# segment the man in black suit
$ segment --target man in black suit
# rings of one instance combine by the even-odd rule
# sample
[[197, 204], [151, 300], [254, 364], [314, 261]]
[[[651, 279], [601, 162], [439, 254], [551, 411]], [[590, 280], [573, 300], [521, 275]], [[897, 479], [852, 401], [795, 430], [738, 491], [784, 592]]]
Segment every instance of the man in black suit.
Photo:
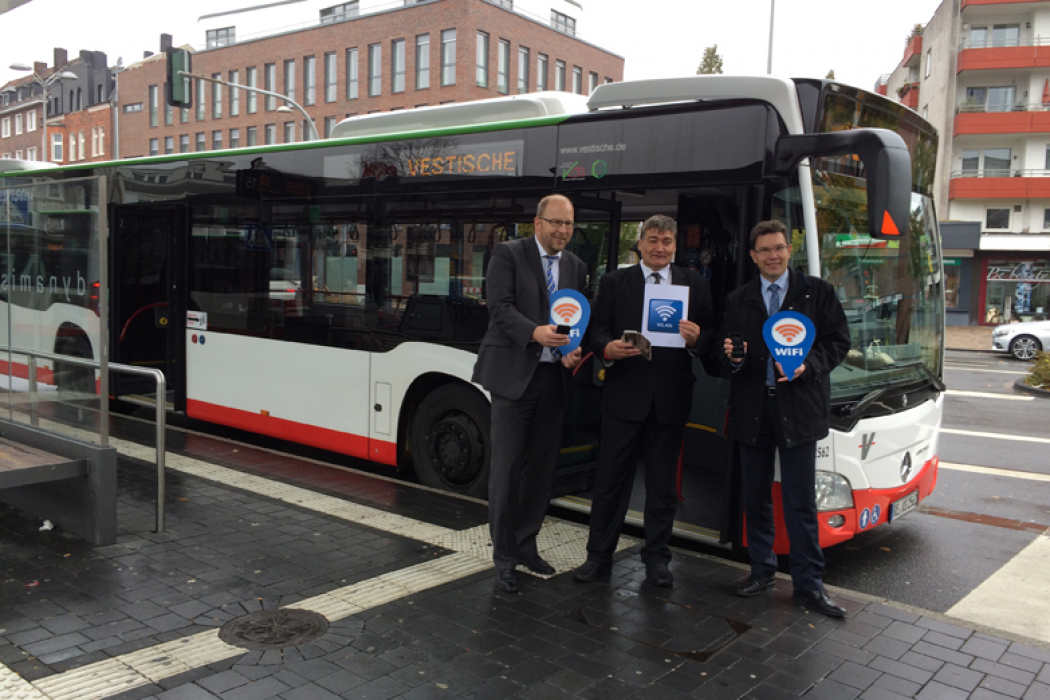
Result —
[[[607, 575], [628, 507], [638, 461], [645, 463], [645, 544], [641, 554], [647, 570], [646, 583], [669, 588], [674, 581], [668, 566], [672, 556], [668, 546], [678, 505], [677, 466], [685, 426], [690, 412], [693, 386], [692, 355], [705, 350], [714, 336], [712, 306], [708, 283], [697, 272], [671, 264], [675, 254], [677, 227], [674, 219], [659, 214], [644, 221], [637, 246], [643, 262], [603, 275], [588, 337], [589, 349], [605, 360], [606, 368], [601, 407], [602, 423], [597, 478], [594, 489], [586, 562], [575, 572], [574, 581], [590, 582]], [[686, 347], [652, 347], [652, 360], [643, 358], [639, 349], [621, 339], [625, 330], [642, 331], [645, 284], [683, 285], [689, 287], [688, 317], [678, 323]]]
[[586, 264], [566, 249], [574, 231], [574, 205], [564, 196], [552, 195], [540, 200], [534, 220], [535, 236], [496, 245], [486, 273], [487, 302], [490, 321], [478, 353], [473, 379], [491, 393], [491, 453], [489, 477], [489, 518], [498, 588], [512, 593], [520, 590], [516, 564], [543, 575], [553, 574], [555, 569], [538, 554], [536, 540], [550, 500], [564, 417], [571, 398], [571, 369], [581, 361], [581, 349], [563, 356], [558, 348], [569, 343], [569, 336], [557, 333], [557, 326], [550, 323], [550, 294], [557, 289], [586, 290], [587, 274]]
[[[828, 435], [830, 419], [830, 372], [844, 360], [851, 344], [847, 320], [833, 287], [825, 281], [788, 268], [792, 248], [785, 226], [777, 221], [760, 222], [751, 232], [751, 256], [761, 274], [727, 296], [723, 331], [725, 360], [732, 370], [727, 434], [739, 444], [747, 540], [752, 573], [736, 587], [738, 596], [754, 597], [773, 584], [778, 560], [774, 552], [775, 526], [771, 491], [775, 469], [775, 453], [779, 452], [784, 520], [791, 546], [789, 556], [795, 601], [832, 617], [843, 617], [846, 612], [825, 593], [822, 581], [824, 559], [819, 541], [815, 479], [816, 442]], [[790, 381], [779, 362], [774, 362], [763, 338], [763, 327], [768, 317], [780, 310], [796, 311], [811, 319], [817, 332], [809, 353]], [[730, 333], [742, 333], [745, 357], [733, 359]]]

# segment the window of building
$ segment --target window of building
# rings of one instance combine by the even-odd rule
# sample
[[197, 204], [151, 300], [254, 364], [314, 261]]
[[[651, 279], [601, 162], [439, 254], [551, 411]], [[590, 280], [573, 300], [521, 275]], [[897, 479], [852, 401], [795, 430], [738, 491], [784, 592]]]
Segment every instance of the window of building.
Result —
[[83, 160], [87, 157], [86, 148], [86, 136], [84, 130], [79, 130], [76, 135], [79, 155], [79, 159]]
[[[240, 88], [229, 87], [230, 116], [239, 116], [240, 112]], [[239, 74], [239, 70], [232, 70], [228, 72], [229, 77], [228, 82], [236, 84], [240, 84]]]
[[441, 86], [455, 85], [456, 55], [456, 29], [442, 30], [441, 36], [442, 38], [441, 61]]
[[325, 90], [325, 102], [333, 102], [337, 100], [337, 61], [335, 52], [327, 52], [324, 56]]
[[127, 114], [128, 113], [132, 113], [139, 112], [143, 111], [144, 107], [143, 103], [135, 103], [133, 104], [127, 104], [123, 106], [123, 112]]
[[574, 66], [573, 71], [573, 92], [577, 94], [582, 94], [582, 69], [578, 66]]
[[316, 125], [312, 122], [304, 119], [301, 126], [303, 137], [303, 141], [309, 141], [314, 139], [316, 132]]
[[576, 32], [576, 20], [568, 15], [552, 10], [551, 13], [551, 25], [553, 29], [562, 32], [571, 36], [575, 36]]
[[406, 55], [405, 39], [392, 40], [392, 93], [403, 93], [405, 89]]
[[20, 136], [23, 132], [23, 113], [19, 113], [14, 115], [14, 120], [15, 134]]
[[983, 175], [986, 177], [1008, 177], [1011, 173], [1011, 149], [1007, 148], [998, 148], [994, 149], [985, 149], [984, 154], [984, 170]]
[[53, 133], [51, 136], [51, 161], [60, 162], [64, 160], [64, 155], [63, 151], [64, 145], [64, 139], [62, 133]]
[[212, 130], [212, 150], [222, 150], [222, 138], [223, 132], [220, 130]]
[[1009, 229], [1010, 225], [1010, 208], [990, 208], [986, 210], [986, 218], [985, 229]]
[[538, 91], [546, 91], [548, 88], [548, 58], [545, 54], [539, 53], [537, 61], [536, 87]]
[[272, 145], [276, 143], [276, 124], [266, 124], [264, 127], [264, 141], [265, 145]]
[[164, 109], [165, 119], [165, 125], [169, 126], [173, 124], [173, 107], [165, 101]]
[[92, 127], [91, 132], [91, 156], [94, 157], [98, 156], [98, 127]]
[[[962, 174], [976, 176], [979, 172], [980, 152], [976, 150], [964, 150], [962, 153]], [[1047, 153], [1048, 163], [1050, 163], [1050, 146], [1047, 146]]]
[[[247, 114], [253, 114], [257, 112], [257, 93], [253, 90], [248, 90], [246, 95], [247, 105]], [[246, 85], [251, 88], [257, 88], [257, 68], [253, 66], [246, 69]]]
[[316, 61], [314, 56], [304, 57], [303, 69], [304, 105], [314, 105], [316, 102]]
[[158, 93], [158, 89], [156, 85], [151, 85], [148, 89], [149, 115], [149, 127], [158, 127], [158, 110], [159, 106]]
[[524, 47], [519, 47], [518, 76], [518, 93], [520, 94], [529, 92], [529, 68], [530, 60], [529, 49]]
[[356, 99], [359, 95], [359, 73], [358, 48], [347, 49], [346, 56], [346, 99]]
[[588, 82], [588, 94], [592, 94], [598, 85], [598, 74], [594, 72], [590, 72]]
[[24, 159], [24, 154], [23, 150], [19, 149], [17, 150], [16, 150], [14, 155], [15, 159], [22, 160]]
[[240, 130], [237, 128], [231, 128], [229, 132], [229, 148], [240, 148]]
[[[276, 66], [273, 62], [264, 65], [264, 90], [271, 92], [276, 92]], [[273, 111], [276, 107], [276, 97], [268, 94], [265, 99], [265, 111]]]
[[235, 27], [229, 27], [220, 29], [206, 31], [206, 46], [208, 49], [231, 45], [236, 43], [235, 34]]
[[0, 122], [0, 137], [5, 138], [9, 138], [11, 135], [11, 121], [10, 117], [4, 117]]
[[555, 91], [564, 91], [566, 88], [566, 66], [565, 62], [561, 60], [556, 60], [555, 77]]
[[195, 150], [198, 152], [202, 152], [206, 150], [206, 136], [205, 132], [196, 132], [196, 145]]
[[928, 50], [926, 55], [924, 77], [928, 78], [930, 76], [932, 59], [932, 50]]
[[381, 60], [381, 44], [373, 44], [368, 47], [369, 55], [369, 88], [368, 92], [369, 96], [377, 96], [381, 94]]
[[180, 123], [189, 123], [189, 109], [185, 108], [180, 108]]
[[[149, 155], [152, 156], [158, 155], [159, 151], [159, 138], [151, 138], [149, 141]], [[71, 161], [75, 159], [75, 157], [72, 152], [72, 142], [71, 144], [71, 155], [70, 159]]]
[[476, 56], [476, 83], [477, 87], [488, 88], [489, 45], [489, 34], [480, 31], [477, 33]]
[[501, 7], [508, 9], [513, 9], [513, 0], [489, 0], [494, 4]]
[[424, 34], [416, 36], [416, 77], [415, 88], [418, 90], [429, 88], [430, 68], [430, 45], [429, 34]]
[[295, 63], [294, 59], [284, 60], [284, 89], [283, 94], [294, 101], [296, 99], [295, 90]]
[[164, 140], [164, 154], [170, 154], [174, 152], [174, 136], [166, 136]]
[[98, 136], [97, 140], [98, 148], [98, 155], [101, 156], [105, 155], [105, 129], [102, 125], [97, 128], [98, 132]]
[[324, 138], [330, 138], [333, 130], [336, 125], [336, 117], [332, 116], [324, 118]]
[[26, 132], [34, 132], [37, 127], [37, 115], [34, 109], [26, 114]]
[[34, 161], [38, 160], [37, 155], [37, 149], [36, 146], [27, 148], [27, 160]]
[[181, 134], [180, 136], [179, 153], [185, 153], [189, 152], [190, 148], [190, 139], [189, 134]]
[[507, 94], [509, 91], [510, 56], [511, 52], [510, 42], [506, 40], [500, 40], [498, 45], [497, 68], [497, 91], [502, 94]]
[[250, 147], [257, 145], [257, 127], [252, 126], [246, 128], [246, 146]]
[[352, 0], [354, 1], [342, 3], [338, 5], [320, 10], [320, 24], [324, 25], [358, 17], [359, 13], [359, 5], [358, 0]]
[[[222, 90], [220, 84], [216, 83], [213, 83], [212, 96], [212, 118], [217, 119], [222, 117], [223, 110], [222, 103]], [[211, 77], [215, 80], [221, 80], [221, 73], [214, 73]]]
[[284, 143], [294, 143], [296, 140], [295, 121], [290, 122], [284, 122]]
[[205, 118], [206, 90], [205, 86], [206, 84], [204, 80], [198, 79], [196, 82], [196, 121], [203, 121]]

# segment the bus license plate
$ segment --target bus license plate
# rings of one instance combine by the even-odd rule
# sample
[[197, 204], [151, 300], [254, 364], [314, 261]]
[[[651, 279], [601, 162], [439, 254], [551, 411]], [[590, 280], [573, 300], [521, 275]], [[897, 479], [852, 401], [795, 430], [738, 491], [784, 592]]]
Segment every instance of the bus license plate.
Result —
[[890, 513], [890, 522], [916, 509], [918, 504], [918, 491], [913, 491], [904, 497], [891, 504]]

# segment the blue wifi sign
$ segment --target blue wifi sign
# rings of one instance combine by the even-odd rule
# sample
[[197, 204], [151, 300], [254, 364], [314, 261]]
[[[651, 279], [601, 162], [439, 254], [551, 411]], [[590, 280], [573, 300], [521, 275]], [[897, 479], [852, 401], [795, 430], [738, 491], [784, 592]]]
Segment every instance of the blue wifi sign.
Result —
[[559, 348], [563, 355], [573, 352], [580, 345], [589, 322], [590, 314], [590, 305], [586, 298], [579, 291], [568, 289], [555, 291], [550, 298], [551, 304], [550, 319], [553, 324], [570, 326], [569, 337], [569, 343]]
[[791, 311], [783, 311], [775, 314], [766, 321], [763, 328], [763, 335], [768, 348], [774, 360], [782, 365], [785, 375], [791, 380], [794, 376], [795, 370], [802, 365], [811, 348], [816, 336], [815, 326], [809, 318], [799, 313]]
[[649, 332], [672, 333], [679, 334], [679, 322], [683, 317], [684, 306], [682, 300], [651, 299], [649, 306], [648, 328]]

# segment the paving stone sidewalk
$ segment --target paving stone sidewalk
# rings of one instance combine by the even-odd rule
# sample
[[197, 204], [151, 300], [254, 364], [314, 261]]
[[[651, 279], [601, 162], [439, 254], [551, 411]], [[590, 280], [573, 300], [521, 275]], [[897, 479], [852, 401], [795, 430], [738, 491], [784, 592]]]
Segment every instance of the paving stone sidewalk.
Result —
[[[479, 504], [300, 460], [198, 437], [171, 440], [175, 452], [243, 474], [243, 488], [175, 470], [169, 474], [168, 531], [153, 535], [153, 466], [130, 459], [120, 459], [120, 536], [117, 545], [96, 548], [56, 531], [40, 532], [38, 523], [4, 506], [0, 519], [0, 698], [14, 700], [160, 699], [299, 700], [395, 698], [641, 698], [892, 700], [900, 698], [1050, 699], [1050, 649], [991, 635], [848, 592], [836, 593], [850, 615], [839, 622], [792, 606], [790, 581], [780, 580], [766, 596], [740, 600], [731, 591], [742, 570], [730, 563], [688, 553], [676, 555], [674, 590], [649, 589], [635, 548], [616, 563], [610, 582], [580, 586], [565, 572], [547, 580], [525, 575], [520, 596], [497, 592], [488, 565], [463, 549], [460, 534], [484, 531], [485, 509]], [[327, 633], [307, 644], [266, 651], [232, 648], [215, 639], [215, 629], [249, 612], [318, 604], [318, 600], [343, 601], [357, 612], [333, 614]], [[261, 482], [289, 489], [287, 498], [260, 494]], [[436, 576], [444, 563], [459, 561], [464, 575]], [[323, 512], [302, 497], [307, 492], [322, 498], [330, 512]], [[393, 522], [419, 522], [417, 529], [384, 530]]]

